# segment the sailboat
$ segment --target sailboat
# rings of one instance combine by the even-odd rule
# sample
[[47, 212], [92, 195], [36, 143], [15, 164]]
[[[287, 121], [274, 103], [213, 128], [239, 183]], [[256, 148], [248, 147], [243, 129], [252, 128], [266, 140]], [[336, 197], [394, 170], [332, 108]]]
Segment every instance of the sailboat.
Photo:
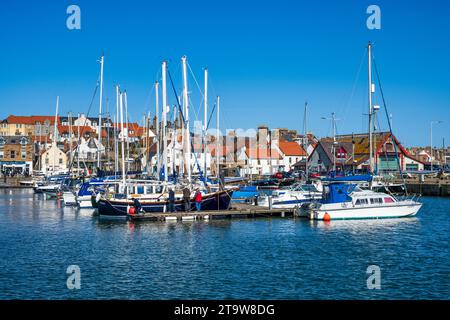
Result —
[[[323, 191], [321, 201], [303, 204], [300, 209], [300, 215], [309, 217], [315, 220], [356, 219], [370, 219], [391, 218], [410, 217], [415, 216], [423, 204], [413, 199], [401, 199], [387, 193], [372, 190], [373, 169], [374, 167], [372, 134], [374, 126], [374, 107], [372, 104], [372, 95], [374, 91], [374, 85], [372, 82], [372, 46], [369, 41], [368, 50], [369, 120], [369, 162], [370, 174], [365, 177], [361, 176], [355, 176], [333, 177], [323, 180]], [[370, 188], [364, 191], [358, 186], [368, 181]]]
[[[134, 211], [129, 209], [136, 208], [138, 203], [139, 211], [135, 214], [157, 212], [167, 212], [169, 207], [169, 189], [174, 190], [175, 196], [174, 207], [175, 211], [192, 211], [196, 210], [194, 200], [188, 209], [184, 207], [183, 189], [188, 188], [190, 192], [190, 198], [192, 200], [197, 189], [202, 193], [201, 210], [229, 210], [233, 190], [220, 189], [216, 191], [205, 183], [207, 179], [203, 179], [203, 186], [194, 180], [191, 174], [191, 158], [192, 144], [189, 129], [189, 103], [187, 83], [186, 59], [185, 55], [182, 59], [183, 85], [183, 112], [171, 79], [172, 85], [183, 122], [184, 130], [184, 158], [186, 178], [183, 184], [175, 181], [169, 181], [168, 158], [168, 145], [167, 114], [168, 110], [167, 95], [167, 61], [162, 61], [162, 128], [161, 133], [163, 139], [157, 138], [158, 145], [161, 141], [162, 160], [160, 166], [159, 151], [158, 147], [158, 171], [156, 175], [162, 181], [148, 180], [139, 180], [127, 179], [127, 172], [125, 168], [125, 146], [127, 139], [127, 131], [123, 129], [123, 114], [124, 96], [122, 92], [116, 93], [120, 112], [121, 135], [120, 139], [122, 159], [122, 180], [119, 186], [120, 191], [101, 195], [97, 203], [99, 216], [113, 218], [125, 218]], [[158, 120], [158, 101], [156, 102]], [[174, 132], [172, 140], [176, 137]], [[174, 162], [175, 157], [171, 157]], [[157, 135], [161, 134], [158, 130]]]

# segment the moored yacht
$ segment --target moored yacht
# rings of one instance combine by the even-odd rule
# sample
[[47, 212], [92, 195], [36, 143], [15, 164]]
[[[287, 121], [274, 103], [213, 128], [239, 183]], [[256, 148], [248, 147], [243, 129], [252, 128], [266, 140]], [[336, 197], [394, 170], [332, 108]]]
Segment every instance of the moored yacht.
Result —
[[389, 194], [370, 190], [364, 190], [360, 188], [354, 183], [348, 183], [338, 182], [329, 184], [324, 186], [322, 199], [320, 201], [302, 205], [300, 211], [300, 215], [309, 217], [310, 219], [319, 220], [354, 219], [371, 219], [392, 218], [411, 217], [417, 214], [423, 204], [413, 199], [401, 200]]
[[[182, 190], [178, 190], [172, 185], [167, 185], [159, 183], [140, 183], [132, 182], [127, 184], [124, 192], [115, 194], [105, 194], [100, 197], [98, 203], [98, 212], [100, 217], [121, 218], [126, 218], [130, 213], [130, 208], [135, 207], [137, 201], [142, 209], [139, 213], [169, 212], [169, 196], [168, 192], [171, 187], [175, 192], [174, 211], [185, 211]], [[202, 195], [201, 210], [228, 210], [230, 206], [233, 190], [223, 190], [212, 192], [206, 190], [202, 190]], [[195, 203], [193, 200], [195, 190], [192, 190], [190, 198], [191, 199], [189, 211], [195, 211]]]
[[301, 206], [303, 203], [321, 199], [322, 195], [320, 191], [320, 186], [312, 184], [295, 184], [287, 189], [281, 189], [273, 191], [272, 196], [260, 196], [258, 200], [258, 205], [267, 207], [278, 208], [293, 208]]

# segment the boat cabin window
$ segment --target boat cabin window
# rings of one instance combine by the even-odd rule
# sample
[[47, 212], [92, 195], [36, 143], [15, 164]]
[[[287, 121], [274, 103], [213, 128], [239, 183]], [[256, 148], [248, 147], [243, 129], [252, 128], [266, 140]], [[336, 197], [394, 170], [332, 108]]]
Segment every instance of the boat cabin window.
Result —
[[294, 190], [299, 191], [314, 192], [318, 192], [318, 191], [314, 185], [302, 185], [298, 187]]
[[366, 205], [368, 204], [368, 200], [366, 199], [357, 199], [355, 203], [355, 205]]
[[145, 194], [150, 194], [154, 193], [153, 191], [153, 187], [151, 186], [146, 186], [145, 189], [146, 189]]
[[385, 197], [384, 199], [384, 203], [392, 203], [395, 201], [390, 197]]
[[381, 204], [383, 203], [383, 199], [381, 198], [371, 198], [370, 201], [371, 204]]

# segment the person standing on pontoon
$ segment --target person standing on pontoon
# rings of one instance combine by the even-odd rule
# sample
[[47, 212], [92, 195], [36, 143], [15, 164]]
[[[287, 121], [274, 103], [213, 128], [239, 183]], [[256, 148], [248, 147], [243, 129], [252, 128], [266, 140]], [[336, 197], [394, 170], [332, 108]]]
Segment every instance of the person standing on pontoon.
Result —
[[183, 188], [183, 195], [184, 211], [186, 212], [190, 211], [190, 206], [191, 201], [190, 196], [191, 198], [191, 192], [188, 186], [185, 186], [184, 190]]
[[195, 198], [193, 199], [195, 199], [196, 209], [197, 211], [201, 211], [202, 194], [201, 193], [199, 189], [197, 189], [195, 194]]
[[175, 193], [173, 189], [171, 187], [169, 190], [169, 212], [174, 212], [175, 210]]

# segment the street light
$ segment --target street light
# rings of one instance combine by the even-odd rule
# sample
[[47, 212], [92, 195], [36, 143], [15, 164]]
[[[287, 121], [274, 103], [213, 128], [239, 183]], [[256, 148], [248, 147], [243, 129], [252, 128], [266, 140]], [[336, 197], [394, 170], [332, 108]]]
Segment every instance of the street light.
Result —
[[430, 171], [433, 171], [433, 145], [432, 147], [433, 141], [432, 136], [433, 124], [439, 124], [443, 122], [444, 121], [439, 120], [437, 121], [431, 121], [430, 124], [430, 159], [431, 167]]

